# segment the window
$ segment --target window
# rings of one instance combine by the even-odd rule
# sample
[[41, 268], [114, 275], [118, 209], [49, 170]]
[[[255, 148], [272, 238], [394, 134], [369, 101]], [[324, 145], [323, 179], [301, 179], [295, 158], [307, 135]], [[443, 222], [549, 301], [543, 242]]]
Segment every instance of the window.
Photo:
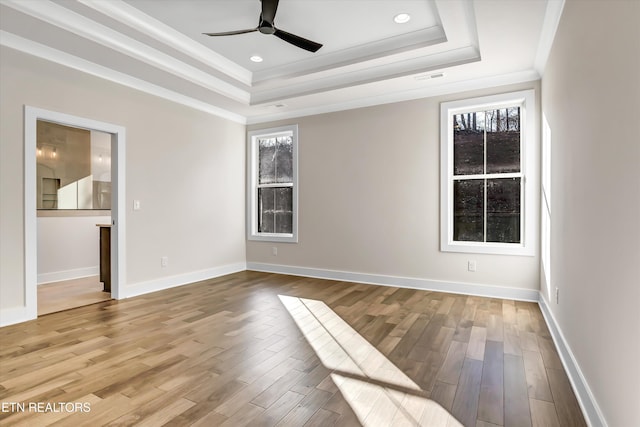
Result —
[[247, 206], [248, 236], [249, 240], [260, 240], [278, 242], [297, 242], [297, 125], [248, 132], [248, 201]]
[[534, 91], [527, 91], [442, 103], [441, 109], [441, 247], [443, 251], [524, 255], [534, 255], [533, 193], [532, 188], [535, 178]]

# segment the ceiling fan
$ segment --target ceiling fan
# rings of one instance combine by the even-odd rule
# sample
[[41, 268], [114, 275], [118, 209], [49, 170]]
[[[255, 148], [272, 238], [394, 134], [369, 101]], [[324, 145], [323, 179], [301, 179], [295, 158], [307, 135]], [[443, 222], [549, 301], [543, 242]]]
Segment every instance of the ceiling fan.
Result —
[[258, 26], [254, 28], [250, 29], [213, 33], [203, 33], [209, 36], [224, 36], [242, 34], [258, 31], [263, 34], [273, 35], [288, 43], [311, 52], [315, 52], [320, 49], [323, 45], [301, 37], [279, 29], [274, 26], [274, 22], [279, 0], [261, 0], [262, 6], [262, 10]]

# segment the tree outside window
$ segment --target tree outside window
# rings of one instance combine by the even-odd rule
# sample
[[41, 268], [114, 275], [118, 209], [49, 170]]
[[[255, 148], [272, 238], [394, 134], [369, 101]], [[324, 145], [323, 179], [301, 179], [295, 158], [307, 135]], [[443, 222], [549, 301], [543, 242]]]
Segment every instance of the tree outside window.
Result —
[[534, 204], [531, 187], [534, 181], [527, 179], [535, 176], [535, 133], [533, 129], [535, 105], [533, 90], [444, 103], [441, 106], [441, 131], [442, 145], [441, 174], [442, 178], [441, 201], [441, 247], [443, 251], [507, 254], [534, 255], [533, 215], [528, 211]]
[[247, 217], [248, 239], [253, 240], [262, 240], [278, 242], [297, 242], [297, 125], [248, 132], [248, 184]]

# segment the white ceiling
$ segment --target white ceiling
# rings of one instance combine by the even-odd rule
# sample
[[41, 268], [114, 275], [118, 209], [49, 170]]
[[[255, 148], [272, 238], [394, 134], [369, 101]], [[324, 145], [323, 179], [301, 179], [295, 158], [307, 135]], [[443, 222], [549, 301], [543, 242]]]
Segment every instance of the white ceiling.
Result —
[[[209, 37], [201, 34], [257, 27], [261, 6], [258, 0], [0, 0], [0, 44], [240, 122], [249, 123], [390, 102], [501, 84], [515, 83], [540, 78], [564, 0], [281, 0], [274, 23], [280, 29], [323, 44], [317, 53], [306, 52], [273, 36], [257, 32], [223, 37]], [[402, 12], [411, 14], [411, 21], [397, 25], [392, 18]], [[248, 59], [253, 55], [263, 56], [264, 62], [254, 63]]]

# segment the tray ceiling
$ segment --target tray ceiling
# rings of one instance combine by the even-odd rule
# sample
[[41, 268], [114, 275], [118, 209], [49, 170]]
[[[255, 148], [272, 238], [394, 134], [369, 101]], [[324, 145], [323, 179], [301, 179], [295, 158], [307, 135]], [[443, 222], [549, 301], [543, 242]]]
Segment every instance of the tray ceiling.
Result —
[[[274, 24], [281, 29], [323, 44], [318, 52], [312, 53], [291, 45], [275, 37], [257, 32], [223, 37], [209, 37], [201, 34], [257, 27], [261, 6], [259, 0], [55, 0], [0, 0], [0, 44], [188, 105], [241, 122], [254, 122], [421, 97], [477, 87], [537, 79], [562, 8], [562, 1], [435, 0], [281, 0]], [[410, 14], [410, 20], [403, 24], [394, 23], [394, 16], [400, 13]], [[258, 55], [263, 62], [251, 62], [250, 57]]]

